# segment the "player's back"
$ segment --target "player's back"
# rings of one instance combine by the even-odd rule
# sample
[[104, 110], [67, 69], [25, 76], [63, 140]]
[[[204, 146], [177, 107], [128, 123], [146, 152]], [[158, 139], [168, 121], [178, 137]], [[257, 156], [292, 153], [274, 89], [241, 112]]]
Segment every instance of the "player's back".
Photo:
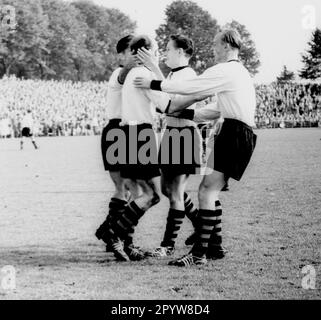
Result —
[[152, 80], [152, 73], [147, 68], [143, 66], [139, 66], [132, 69], [128, 74], [124, 83], [122, 91], [122, 122], [126, 124], [147, 123], [152, 123], [155, 116], [155, 107], [150, 100], [146, 94], [146, 89], [141, 89], [134, 86], [133, 82], [136, 77], [145, 77]]
[[121, 92], [122, 88], [118, 81], [118, 77], [121, 70], [121, 68], [120, 67], [115, 70], [114, 71], [110, 77], [108, 84], [107, 99], [107, 109], [106, 111], [108, 119], [120, 119], [121, 117], [122, 96]]

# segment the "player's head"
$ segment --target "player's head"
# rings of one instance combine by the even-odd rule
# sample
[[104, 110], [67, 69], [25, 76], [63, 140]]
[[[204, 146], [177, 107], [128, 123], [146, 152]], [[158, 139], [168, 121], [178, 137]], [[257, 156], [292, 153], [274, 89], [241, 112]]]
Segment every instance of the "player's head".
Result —
[[31, 111], [30, 108], [29, 110], [28, 108], [27, 113], [29, 113], [30, 115]]
[[193, 54], [194, 50], [194, 46], [193, 41], [189, 38], [185, 36], [177, 34], [178, 35], [171, 35], [166, 47], [166, 59], [165, 61], [167, 65], [171, 68], [175, 68], [180, 66], [183, 64], [187, 64], [189, 60]]
[[116, 46], [116, 50], [118, 55], [119, 60], [119, 64], [123, 64], [124, 62], [131, 53], [129, 47], [131, 40], [135, 37], [132, 35], [127, 35], [119, 40]]
[[151, 37], [146, 35], [139, 35], [135, 37], [134, 37], [131, 42], [130, 45], [130, 49], [132, 54], [136, 54], [138, 50], [139, 49], [144, 48], [151, 51], [153, 55], [157, 58], [159, 58], [158, 46], [156, 41]]
[[215, 36], [214, 41], [214, 50], [215, 60], [217, 61], [221, 61], [225, 59], [228, 55], [228, 54], [232, 52], [238, 54], [241, 48], [242, 42], [241, 44], [241, 39], [239, 34], [236, 30], [232, 29], [227, 29], [220, 32]]

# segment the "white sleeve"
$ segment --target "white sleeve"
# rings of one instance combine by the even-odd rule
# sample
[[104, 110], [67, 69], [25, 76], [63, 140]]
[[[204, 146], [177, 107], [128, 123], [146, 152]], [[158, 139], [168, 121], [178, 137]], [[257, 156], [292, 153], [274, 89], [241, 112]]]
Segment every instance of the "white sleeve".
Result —
[[229, 81], [220, 65], [211, 67], [207, 70], [200, 76], [185, 80], [165, 80], [161, 82], [161, 87], [162, 91], [169, 93], [173, 93], [185, 95], [191, 95], [208, 96], [213, 95], [220, 92], [228, 90]]
[[217, 108], [216, 104], [209, 104], [205, 107], [201, 108], [195, 110], [193, 121], [202, 123], [203, 122], [212, 121], [220, 117], [220, 112]]
[[165, 112], [166, 109], [169, 105], [171, 100], [169, 94], [163, 92], [155, 91], [148, 89], [142, 89], [147, 98], [154, 104], [156, 108], [160, 110], [161, 112]]

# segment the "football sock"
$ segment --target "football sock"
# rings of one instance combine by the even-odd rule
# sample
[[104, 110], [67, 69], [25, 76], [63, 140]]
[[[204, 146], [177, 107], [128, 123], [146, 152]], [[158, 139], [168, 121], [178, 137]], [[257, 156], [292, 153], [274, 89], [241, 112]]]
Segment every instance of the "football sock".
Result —
[[213, 228], [214, 228], [216, 223], [215, 210], [209, 210], [199, 209], [198, 219], [199, 223], [199, 225], [197, 229], [198, 237], [198, 238], [193, 247], [191, 251], [193, 255], [200, 257], [206, 254], [208, 247], [209, 242], [212, 232]]
[[185, 215], [185, 211], [179, 210], [174, 209], [170, 208], [168, 214], [166, 228], [163, 240], [161, 244], [162, 247], [166, 247], [169, 246], [174, 247], [177, 236], [184, 219]]

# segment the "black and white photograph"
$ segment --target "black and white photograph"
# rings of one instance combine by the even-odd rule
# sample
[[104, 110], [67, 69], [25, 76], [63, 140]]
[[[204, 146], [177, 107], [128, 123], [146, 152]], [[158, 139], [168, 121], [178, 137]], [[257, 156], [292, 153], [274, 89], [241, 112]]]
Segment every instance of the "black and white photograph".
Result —
[[[317, 0], [157, 0], [0, 0], [0, 300], [77, 300], [130, 301], [168, 301], [173, 305], [160, 305], [152, 312], [156, 315], [214, 317], [204, 301], [239, 300], [321, 300], [321, 2]], [[153, 316], [147, 307], [131, 308], [115, 303], [108, 311], [108, 316]]]

